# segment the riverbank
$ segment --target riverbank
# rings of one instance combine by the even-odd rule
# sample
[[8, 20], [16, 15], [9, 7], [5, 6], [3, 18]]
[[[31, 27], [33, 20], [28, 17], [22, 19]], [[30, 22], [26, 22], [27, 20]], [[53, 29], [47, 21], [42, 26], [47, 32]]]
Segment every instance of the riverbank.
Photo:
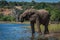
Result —
[[[60, 30], [60, 24], [49, 24], [48, 26], [50, 27], [48, 27], [51, 32], [55, 31], [53, 32], [55, 32]], [[7, 21], [0, 21], [0, 24], [5, 23], [6, 24], [10, 24], [8, 23], [13, 24], [30, 24], [30, 22], [28, 21], [22, 22], [24, 23], [19, 22], [11, 21], [13, 22]], [[39, 26], [41, 27], [41, 31], [44, 31], [44, 26], [43, 25]], [[38, 30], [36, 25], [35, 23], [35, 27], [36, 31]], [[30, 26], [27, 28], [32, 28]]]
[[9, 23], [16, 24], [29, 24], [31, 22], [26, 21], [22, 23], [21, 22], [17, 22], [13, 21], [12, 22], [8, 21], [0, 21], [0, 23], [4, 23], [9, 24]]

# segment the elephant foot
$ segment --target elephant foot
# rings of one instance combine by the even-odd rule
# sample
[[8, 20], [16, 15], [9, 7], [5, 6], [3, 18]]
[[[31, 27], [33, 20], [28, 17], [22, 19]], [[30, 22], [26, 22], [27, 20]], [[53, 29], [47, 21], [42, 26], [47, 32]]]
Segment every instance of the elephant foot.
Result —
[[48, 30], [47, 33], [45, 30], [44, 34], [49, 34]]
[[34, 40], [33, 36], [32, 38], [31, 36], [31, 40]]
[[40, 38], [37, 40], [42, 40]]
[[38, 33], [41, 34], [42, 34], [42, 32]]
[[31, 40], [34, 40], [34, 34], [32, 34]]
[[43, 33], [41, 32], [36, 32], [40, 35]]

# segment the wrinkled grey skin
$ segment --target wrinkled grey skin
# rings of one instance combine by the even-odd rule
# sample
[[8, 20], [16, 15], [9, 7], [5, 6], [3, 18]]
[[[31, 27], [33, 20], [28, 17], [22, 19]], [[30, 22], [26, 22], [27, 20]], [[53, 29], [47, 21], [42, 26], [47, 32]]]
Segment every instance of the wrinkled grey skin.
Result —
[[25, 12], [21, 14], [19, 20], [20, 18], [20, 22], [24, 22], [24, 20], [29, 20], [31, 25], [32, 33], [32, 37], [34, 37], [35, 30], [34, 27], [35, 22], [36, 24], [38, 29], [38, 33], [41, 34], [40, 24], [41, 25], [42, 23], [45, 27], [44, 30], [44, 34], [48, 34], [49, 33], [48, 28], [48, 27], [50, 16], [49, 12], [43, 9], [38, 10], [32, 9], [28, 10], [25, 11]]

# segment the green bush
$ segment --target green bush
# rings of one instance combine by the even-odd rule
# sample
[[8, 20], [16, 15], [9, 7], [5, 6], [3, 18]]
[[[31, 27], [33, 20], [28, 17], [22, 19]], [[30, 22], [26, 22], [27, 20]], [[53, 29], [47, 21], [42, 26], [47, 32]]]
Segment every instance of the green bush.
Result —
[[15, 18], [11, 16], [2, 16], [0, 13], [1, 17], [0, 15], [0, 21], [15, 21]]
[[14, 21], [14, 17], [10, 16], [4, 16], [3, 19], [3, 21]]

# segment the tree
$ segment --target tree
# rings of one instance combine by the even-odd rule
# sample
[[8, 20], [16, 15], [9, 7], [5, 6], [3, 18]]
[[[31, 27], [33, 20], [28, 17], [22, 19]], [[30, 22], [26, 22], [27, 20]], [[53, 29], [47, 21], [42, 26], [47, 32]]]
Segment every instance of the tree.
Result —
[[60, 18], [60, 11], [56, 8], [54, 8], [51, 12], [51, 20], [54, 21], [58, 21]]
[[14, 17], [7, 15], [9, 16], [3, 16], [3, 20], [1, 21], [14, 21], [15, 20]]
[[5, 0], [1, 0], [0, 3], [0, 7], [3, 7], [8, 5], [8, 2]]
[[32, 6], [35, 5], [36, 5], [36, 4], [35, 0], [32, 0], [31, 4], [32, 2]]
[[0, 13], [0, 21], [4, 20], [3, 19], [4, 14], [2, 13]]

